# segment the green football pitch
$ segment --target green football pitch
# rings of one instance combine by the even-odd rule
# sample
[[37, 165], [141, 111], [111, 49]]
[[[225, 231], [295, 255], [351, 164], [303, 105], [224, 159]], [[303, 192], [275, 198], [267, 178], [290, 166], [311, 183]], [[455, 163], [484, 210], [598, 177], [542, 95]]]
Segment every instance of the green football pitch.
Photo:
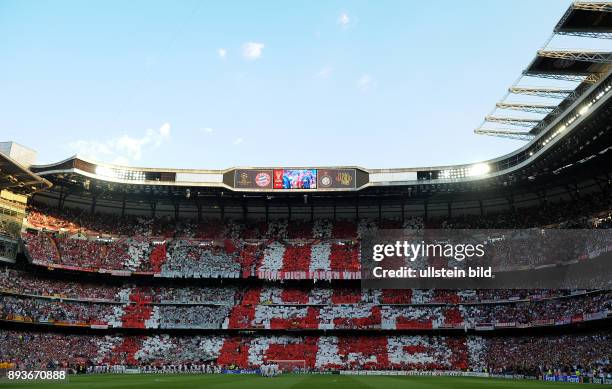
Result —
[[234, 389], [252, 388], [257, 389], [302, 389], [338, 389], [342, 388], [359, 389], [378, 389], [399, 388], [422, 389], [468, 389], [491, 388], [501, 389], [526, 388], [530, 389], [563, 387], [574, 386], [579, 384], [554, 383], [539, 381], [456, 377], [376, 376], [314, 375], [294, 375], [288, 374], [272, 378], [267, 378], [254, 375], [108, 375], [74, 376], [69, 377], [68, 383], [10, 383], [4, 380], [0, 384], [0, 389], [9, 388], [44, 388], [51, 387], [77, 389], [135, 388], [140, 389], [150, 388], [187, 389], [207, 388]]

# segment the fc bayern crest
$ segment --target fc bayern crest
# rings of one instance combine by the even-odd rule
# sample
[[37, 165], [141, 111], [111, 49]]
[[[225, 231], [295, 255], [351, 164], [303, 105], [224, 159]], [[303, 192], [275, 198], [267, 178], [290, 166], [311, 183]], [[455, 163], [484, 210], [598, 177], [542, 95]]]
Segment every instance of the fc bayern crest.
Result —
[[260, 187], [266, 187], [270, 184], [271, 180], [271, 176], [267, 173], [263, 172], [257, 174], [255, 180], [256, 184]]

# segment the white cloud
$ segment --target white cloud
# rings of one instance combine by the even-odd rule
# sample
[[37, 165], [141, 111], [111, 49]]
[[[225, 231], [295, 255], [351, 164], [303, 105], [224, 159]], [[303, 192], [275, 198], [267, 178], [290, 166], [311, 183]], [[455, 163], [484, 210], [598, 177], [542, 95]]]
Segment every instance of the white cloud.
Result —
[[358, 79], [357, 84], [359, 89], [363, 91], [365, 91], [371, 88], [375, 85], [375, 83], [371, 76], [368, 74], [364, 74]]
[[337, 22], [342, 28], [348, 28], [348, 27], [350, 23], [350, 19], [349, 15], [345, 12], [342, 12], [339, 16]]
[[219, 58], [224, 59], [226, 59], [227, 55], [227, 50], [224, 48], [218, 48], [217, 51]]
[[128, 135], [124, 135], [119, 138], [115, 141], [114, 147], [118, 153], [122, 154], [126, 157], [135, 160], [140, 160], [142, 156], [142, 149], [149, 141], [148, 135], [142, 138], [133, 138]]
[[247, 42], [243, 44], [243, 57], [248, 60], [255, 60], [261, 57], [262, 56], [262, 52], [265, 46], [263, 43], [253, 42]]
[[317, 78], [328, 78], [332, 73], [334, 69], [332, 67], [328, 66], [324, 67], [317, 72], [314, 77]]
[[109, 161], [120, 164], [128, 164], [141, 159], [144, 153], [158, 148], [170, 138], [171, 131], [171, 127], [170, 123], [165, 123], [157, 130], [151, 129], [147, 129], [144, 135], [140, 137], [136, 137], [126, 134], [107, 140], [79, 140], [69, 143], [69, 148], [75, 151], [78, 155], [97, 160]]
[[235, 139], [233, 143], [234, 145], [238, 145], [242, 143], [243, 143], [244, 139], [241, 137], [239, 137]]
[[104, 156], [113, 155], [112, 146], [106, 142], [93, 141], [79, 140], [68, 143], [69, 148], [77, 152], [78, 155], [85, 157], [99, 158]]
[[166, 122], [161, 126], [159, 130], [159, 135], [160, 133], [161, 137], [165, 138], [169, 137], [171, 129], [171, 127], [170, 123]]

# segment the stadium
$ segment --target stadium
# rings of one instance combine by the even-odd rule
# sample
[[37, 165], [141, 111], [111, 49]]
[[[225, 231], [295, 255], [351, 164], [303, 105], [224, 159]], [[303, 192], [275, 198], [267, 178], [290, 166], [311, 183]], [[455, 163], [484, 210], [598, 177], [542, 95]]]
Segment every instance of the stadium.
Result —
[[[155, 168], [105, 163], [75, 155], [54, 163], [35, 164], [36, 152], [10, 139], [0, 145], [0, 387], [138, 387], [307, 387], [408, 388], [561, 387], [579, 384], [612, 384], [612, 281], [610, 277], [612, 210], [612, 52], [552, 49], [540, 49], [521, 75], [548, 81], [544, 88], [514, 84], [475, 133], [522, 140], [525, 144], [511, 153], [481, 162], [461, 165], [376, 169], [359, 166], [243, 166], [219, 170]], [[367, 284], [365, 250], [367, 237], [391, 231], [404, 235], [425, 231], [487, 231], [496, 280], [473, 287], [429, 286], [404, 288], [385, 283]], [[612, 2], [573, 2], [554, 27], [552, 35], [612, 39]], [[549, 255], [537, 255], [548, 243], [560, 247]], [[429, 259], [432, 267], [440, 266], [440, 255]], [[562, 245], [576, 239], [571, 249]], [[513, 280], [504, 285], [504, 273]]]

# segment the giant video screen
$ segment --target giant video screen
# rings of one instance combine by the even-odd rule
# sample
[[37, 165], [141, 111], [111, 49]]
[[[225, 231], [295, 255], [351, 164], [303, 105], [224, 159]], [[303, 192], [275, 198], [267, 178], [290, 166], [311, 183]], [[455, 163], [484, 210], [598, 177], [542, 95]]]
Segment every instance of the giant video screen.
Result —
[[274, 189], [317, 189], [317, 169], [283, 169], [281, 170], [274, 170], [274, 180], [273, 185]]

